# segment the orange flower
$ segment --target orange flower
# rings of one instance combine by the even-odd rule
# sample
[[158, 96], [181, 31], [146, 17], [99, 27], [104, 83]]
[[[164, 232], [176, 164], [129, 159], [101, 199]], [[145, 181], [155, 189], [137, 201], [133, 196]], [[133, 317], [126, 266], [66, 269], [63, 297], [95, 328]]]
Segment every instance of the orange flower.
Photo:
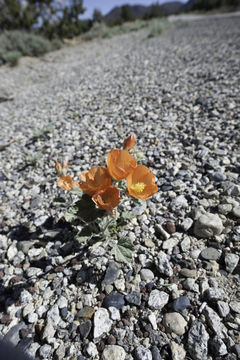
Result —
[[110, 186], [106, 188], [102, 190], [101, 190], [95, 194], [92, 198], [92, 199], [99, 208], [105, 210], [111, 210], [116, 207], [119, 203], [120, 200], [119, 195], [119, 189], [113, 186]]
[[77, 187], [79, 187], [79, 183], [77, 181], [73, 181], [71, 176], [69, 175], [65, 176], [61, 176], [58, 181], [58, 183], [57, 183], [59, 187], [63, 188], [65, 190], [69, 191]]
[[92, 196], [97, 192], [111, 185], [111, 178], [109, 174], [107, 169], [103, 167], [93, 167], [93, 168], [80, 174], [81, 183], [80, 184], [80, 188], [86, 193], [91, 196]]
[[127, 180], [127, 190], [128, 188], [129, 195], [133, 196], [133, 197], [145, 200], [152, 195], [157, 192], [157, 186], [155, 183], [155, 177], [153, 174], [147, 167], [143, 165], [139, 165], [129, 174], [126, 180]]
[[136, 167], [137, 163], [136, 159], [131, 156], [128, 152], [128, 151], [124, 150], [112, 149], [108, 154], [107, 162], [108, 170], [110, 174], [114, 179], [118, 181], [123, 179], [127, 177], [130, 172]]
[[129, 137], [124, 140], [123, 149], [127, 150], [131, 150], [136, 144], [136, 138], [134, 134], [131, 134]]

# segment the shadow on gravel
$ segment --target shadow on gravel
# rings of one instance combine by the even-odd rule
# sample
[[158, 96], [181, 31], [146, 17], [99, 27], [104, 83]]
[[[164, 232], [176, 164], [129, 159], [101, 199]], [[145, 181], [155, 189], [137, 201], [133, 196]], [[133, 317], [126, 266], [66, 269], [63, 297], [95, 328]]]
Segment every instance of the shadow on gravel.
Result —
[[[49, 217], [42, 226], [37, 227], [35, 231], [31, 231], [27, 226], [23, 225], [15, 226], [9, 229], [8, 233], [0, 232], [6, 235], [12, 240], [17, 240], [18, 244], [18, 250], [22, 249], [23, 243], [32, 245], [29, 248], [40, 248], [44, 250], [50, 241], [53, 245], [52, 248], [46, 250], [46, 253], [50, 256], [46, 256], [32, 260], [29, 259], [29, 267], [20, 275], [13, 275], [6, 285], [3, 280], [5, 273], [0, 270], [0, 311], [6, 313], [7, 308], [14, 304], [18, 305], [23, 291], [26, 290], [32, 294], [36, 291], [35, 284], [41, 279], [47, 279], [51, 285], [55, 278], [54, 274], [61, 273], [67, 269], [71, 269], [68, 279], [69, 283], [80, 284], [88, 283], [97, 284], [99, 276], [94, 273], [93, 267], [83, 267], [79, 270], [77, 266], [82, 263], [83, 259], [86, 259], [87, 246], [80, 245], [74, 238], [75, 233], [71, 225], [61, 218], [56, 224], [53, 218]], [[7, 325], [12, 321], [8, 315], [4, 315], [0, 321], [0, 323]], [[28, 268], [39, 269], [39, 274], [29, 276]], [[56, 280], [52, 290], [56, 290], [62, 286], [59, 280], [59, 285]], [[61, 256], [63, 261], [57, 265], [53, 258]], [[17, 264], [9, 262], [17, 268], [23, 268], [23, 262]], [[5, 260], [5, 254], [3, 254], [2, 262]], [[58, 246], [55, 245], [57, 241]]]

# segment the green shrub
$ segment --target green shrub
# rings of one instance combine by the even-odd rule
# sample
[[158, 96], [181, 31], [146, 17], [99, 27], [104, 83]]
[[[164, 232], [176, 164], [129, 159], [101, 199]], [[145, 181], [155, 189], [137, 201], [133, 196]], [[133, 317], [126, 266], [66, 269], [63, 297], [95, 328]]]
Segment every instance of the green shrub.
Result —
[[6, 52], [3, 56], [3, 62], [5, 62], [10, 64], [10, 66], [15, 66], [17, 65], [19, 60], [21, 56], [21, 53], [18, 51], [10, 51]]
[[148, 36], [149, 38], [153, 37], [158, 36], [171, 25], [169, 23], [167, 20], [163, 19], [156, 19], [151, 21], [149, 27], [149, 32]]
[[50, 51], [61, 48], [61, 42], [56, 39], [51, 42], [51, 41], [39, 35], [28, 33], [23, 32], [15, 30], [16, 31], [9, 31], [3, 32], [0, 36], [0, 64], [3, 63], [17, 64], [17, 58], [19, 59], [20, 56], [40, 56]]

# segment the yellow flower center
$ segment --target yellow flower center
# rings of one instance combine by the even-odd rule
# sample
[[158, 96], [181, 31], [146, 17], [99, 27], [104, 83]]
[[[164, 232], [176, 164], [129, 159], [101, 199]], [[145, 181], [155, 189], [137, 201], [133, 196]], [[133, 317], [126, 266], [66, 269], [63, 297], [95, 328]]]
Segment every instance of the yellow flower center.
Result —
[[135, 191], [137, 193], [142, 193], [146, 185], [142, 182], [137, 182], [139, 183], [133, 184], [131, 185], [131, 189]]

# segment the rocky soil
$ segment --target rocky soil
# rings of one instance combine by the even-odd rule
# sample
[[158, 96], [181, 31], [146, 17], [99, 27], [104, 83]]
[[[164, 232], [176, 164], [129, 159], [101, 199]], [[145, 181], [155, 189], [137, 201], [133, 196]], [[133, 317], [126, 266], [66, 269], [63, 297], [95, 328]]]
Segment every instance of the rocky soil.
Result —
[[[23, 59], [17, 68], [0, 67], [0, 119], [1, 123], [0, 216], [0, 331], [2, 336], [37, 359], [96, 360], [158, 360], [162, 359], [235, 360], [240, 357], [240, 311], [239, 268], [240, 218], [240, 155], [239, 151], [240, 129], [240, 20], [235, 18], [201, 20], [188, 24], [178, 24], [158, 37], [148, 39], [144, 31], [109, 39], [81, 44], [49, 54], [41, 59]], [[79, 172], [104, 163], [104, 157], [109, 149], [120, 147], [124, 138], [133, 132], [137, 135], [138, 147], [145, 155], [143, 163], [151, 168], [157, 178], [159, 192], [147, 201], [147, 207], [139, 207], [136, 218], [130, 221], [123, 234], [134, 242], [136, 249], [133, 261], [128, 265], [116, 262], [111, 251], [111, 247], [78, 245], [73, 237], [72, 226], [63, 220], [64, 209], [54, 204], [53, 198], [65, 192], [57, 188], [54, 167], [55, 161], [66, 155], [70, 157], [70, 169], [76, 180]]]

